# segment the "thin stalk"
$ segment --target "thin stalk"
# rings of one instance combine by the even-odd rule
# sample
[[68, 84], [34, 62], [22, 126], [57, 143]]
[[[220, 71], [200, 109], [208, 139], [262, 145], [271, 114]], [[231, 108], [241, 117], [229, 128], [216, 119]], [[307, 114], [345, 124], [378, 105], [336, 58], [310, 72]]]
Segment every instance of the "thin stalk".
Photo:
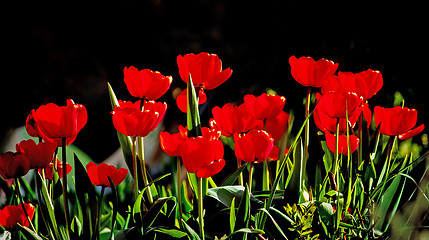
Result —
[[[308, 157], [309, 138], [309, 121], [307, 121], [305, 126], [304, 139], [304, 155], [303, 160], [306, 161]], [[305, 118], [306, 120], [308, 116], [310, 111], [311, 91], [311, 87], [308, 87], [307, 90], [306, 103], [305, 114]]]
[[[40, 183], [37, 179], [37, 176], [35, 175], [36, 190], [38, 197], [37, 201], [38, 201], [39, 206], [42, 206], [41, 199], [42, 199], [41, 192], [41, 188]], [[55, 238], [50, 227], [47, 222], [45, 217], [43, 211], [41, 211], [41, 215], [46, 228], [48, 231], [51, 238], [51, 239], [55, 239]], [[42, 169], [42, 175], [41, 173], [42, 179], [42, 181], [45, 181], [45, 178], [44, 169]], [[40, 174], [37, 172], [35, 172], [35, 174]]]
[[[263, 167], [262, 184], [262, 189], [263, 191], [270, 190], [271, 178], [271, 170], [269, 166], [270, 161], [267, 157], [263, 163]], [[264, 119], [263, 122], [263, 128], [265, 132], [266, 130], [266, 119]]]
[[253, 170], [254, 162], [252, 162], [250, 163], [249, 174], [248, 181], [249, 189], [250, 194], [252, 189], [253, 174]]
[[16, 193], [21, 205], [23, 209], [24, 215], [26, 216], [27, 220], [28, 221], [30, 225], [32, 230], [36, 233], [38, 231], [36, 231], [34, 226], [29, 217], [28, 213], [25, 208], [24, 203], [22, 196], [20, 192], [20, 186], [18, 178], [15, 178], [16, 188]]
[[336, 215], [334, 218], [335, 235], [338, 234], [339, 226], [339, 222], [342, 210], [339, 207], [339, 194], [340, 188], [339, 186], [340, 180], [338, 168], [339, 168], [339, 132], [340, 120], [341, 119], [337, 118], [336, 129], [336, 136], [335, 149], [336, 149], [334, 165], [334, 173], [335, 181], [338, 185], [338, 187], [336, 193]]
[[[243, 183], [243, 176], [242, 172], [241, 172], [238, 177], [238, 183], [239, 185], [244, 186]], [[241, 160], [237, 158], [237, 169], [240, 169], [242, 165], [241, 164]]]
[[182, 194], [181, 190], [182, 186], [181, 173], [181, 163], [179, 155], [177, 158], [176, 165], [177, 173], [176, 171], [177, 192], [178, 208], [179, 214], [178, 212], [179, 222], [179, 228], [181, 229], [183, 228], [182, 217], [182, 211], [183, 213], [182, 204]]
[[65, 216], [65, 220], [69, 237], [71, 232], [69, 221], [69, 211], [68, 206], [67, 187], [68, 187], [67, 182], [67, 170], [66, 165], [67, 167], [66, 154], [66, 138], [62, 138], [62, 156], [63, 176], [62, 174], [63, 184], [62, 186], [63, 194], [64, 212]]
[[149, 184], [149, 181], [148, 181], [146, 169], [144, 155], [144, 139], [143, 137], [139, 137], [138, 139], [139, 149], [138, 155], [140, 156], [140, 169], [143, 179], [143, 187], [149, 186], [148, 187], [146, 191], [148, 199], [150, 206], [153, 202], [153, 199], [151, 191]]
[[136, 137], [132, 137], [132, 150], [133, 166], [134, 184], [134, 192], [135, 200], [137, 200], [139, 192], [138, 181], [137, 161], [136, 156]]
[[201, 240], [205, 240], [204, 229], [204, 221], [203, 216], [204, 212], [203, 203], [203, 185], [202, 178], [198, 177], [197, 176], [198, 194], [198, 218], [199, 226], [200, 238]]
[[97, 218], [95, 226], [94, 226], [95, 228], [93, 232], [94, 232], [95, 236], [96, 239], [100, 239], [100, 224], [101, 210], [103, 202], [103, 198], [105, 189], [105, 187], [103, 184], [101, 191], [98, 203], [97, 216]]

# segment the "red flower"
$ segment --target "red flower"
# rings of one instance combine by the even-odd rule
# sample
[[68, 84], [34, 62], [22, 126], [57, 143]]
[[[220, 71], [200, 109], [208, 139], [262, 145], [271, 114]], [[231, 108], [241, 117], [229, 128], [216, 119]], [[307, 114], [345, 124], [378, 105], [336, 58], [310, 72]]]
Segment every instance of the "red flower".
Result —
[[[28, 221], [26, 216], [22, 207], [22, 205], [8, 205], [3, 208], [0, 212], [0, 225], [4, 228], [8, 229], [12, 229], [19, 224], [22, 226], [28, 227], [30, 224]], [[35, 212], [35, 207], [30, 203], [24, 203], [24, 207], [28, 215], [30, 220], [32, 220]]]
[[333, 76], [338, 67], [338, 63], [324, 59], [321, 59], [316, 62], [313, 58], [309, 57], [301, 57], [298, 59], [294, 56], [289, 57], [289, 62], [291, 67], [291, 71], [292, 77], [302, 85], [308, 87], [322, 87], [326, 81]]
[[322, 94], [326, 94], [324, 93], [331, 91], [339, 92], [337, 91], [350, 92], [355, 92], [358, 96], [363, 97], [364, 101], [368, 100], [370, 98], [376, 94], [381, 88], [383, 84], [383, 80], [382, 76], [380, 72], [369, 69], [368, 70], [355, 74], [348, 72], [339, 72], [337, 76], [332, 77], [322, 88]]
[[87, 113], [86, 108], [82, 105], [74, 103], [70, 98], [67, 102], [67, 106], [59, 106], [55, 104], [51, 103], [46, 104], [41, 106], [34, 112], [33, 116], [40, 134], [45, 141], [50, 141], [57, 140], [60, 146], [62, 146], [61, 138], [66, 138], [66, 145], [71, 144], [74, 140], [79, 131], [84, 127], [87, 121]]
[[212, 113], [214, 118], [211, 122], [211, 124], [221, 131], [222, 136], [231, 137], [235, 133], [241, 133], [257, 127], [263, 128], [263, 122], [252, 117], [246, 113], [247, 109], [242, 108], [247, 108], [246, 105], [235, 106], [231, 103], [227, 103], [221, 108], [216, 106], [212, 109]]
[[210, 54], [202, 52], [196, 55], [191, 53], [183, 56], [179, 55], [178, 54], [177, 61], [180, 75], [183, 81], [187, 83], [190, 75], [194, 86], [203, 88], [208, 89], [213, 89], [217, 87], [224, 82], [231, 76], [232, 72], [230, 68], [222, 70], [222, 62], [216, 54]]
[[187, 171], [191, 173], [196, 173], [197, 177], [207, 178], [212, 176], [221, 171], [225, 165], [225, 162], [223, 158], [224, 152], [223, 144], [220, 140], [215, 137], [209, 137], [200, 136], [196, 137], [187, 138], [180, 146], [180, 154], [182, 158], [183, 163]]
[[164, 152], [165, 152], [170, 156], [180, 156], [180, 144], [187, 139], [187, 128], [180, 125], [178, 127], [179, 131], [178, 133], [172, 134], [171, 134], [167, 132], [160, 132], [159, 136], [160, 140], [160, 145]]
[[30, 169], [40, 169], [44, 168], [52, 161], [54, 153], [57, 147], [57, 142], [41, 142], [37, 145], [33, 140], [29, 140], [25, 140], [16, 145], [16, 150], [19, 152], [23, 152], [28, 160], [30, 165]]
[[37, 126], [36, 122], [34, 118], [35, 110], [33, 109], [28, 116], [26, 122], [26, 130], [29, 135], [33, 137], [41, 137], [41, 136], [37, 127]]
[[320, 107], [325, 109], [324, 110], [329, 117], [334, 118], [346, 118], [346, 110], [348, 116], [351, 117], [356, 109], [361, 105], [362, 101], [362, 97], [357, 97], [356, 93], [346, 92], [326, 92], [321, 98], [316, 108]]
[[399, 136], [401, 140], [405, 140], [414, 136], [421, 132], [424, 128], [423, 124], [416, 128], [411, 130], [416, 124], [417, 120], [417, 110], [415, 109], [403, 108], [399, 106], [392, 108], [384, 108], [377, 105], [374, 109], [374, 117], [375, 123], [378, 127], [380, 124], [380, 133], [390, 136]]
[[276, 117], [270, 118], [266, 120], [266, 131], [271, 134], [271, 135], [275, 142], [278, 142], [281, 138], [285, 132], [287, 127], [288, 123], [290, 117], [288, 113], [281, 111]]
[[144, 101], [143, 110], [140, 110], [141, 100], [138, 101], [133, 104], [132, 102], [124, 101], [119, 100], [119, 104], [115, 107], [113, 112], [112, 110], [112, 118], [115, 129], [124, 135], [136, 137], [137, 136], [144, 137], [154, 130], [162, 119], [165, 113], [167, 107], [166, 103], [162, 103], [153, 101]]
[[0, 154], [0, 175], [4, 178], [6, 179], [20, 177], [26, 175], [30, 169], [30, 164], [28, 160], [28, 159], [23, 152], [6, 152]]
[[110, 187], [110, 184], [108, 178], [109, 177], [112, 181], [115, 186], [119, 185], [125, 178], [128, 172], [128, 170], [124, 168], [117, 169], [113, 166], [105, 163], [101, 163], [97, 166], [94, 162], [89, 162], [86, 167], [88, 175], [91, 181], [95, 186], [99, 186]]
[[[53, 173], [54, 163], [52, 162], [48, 164], [45, 169], [45, 177], [48, 179], [53, 180]], [[57, 173], [60, 179], [63, 175], [63, 165], [61, 161], [57, 158], [56, 159], [57, 169]], [[72, 168], [67, 162], [66, 164], [66, 173], [68, 174], [72, 169]], [[41, 173], [41, 171], [39, 168], [39, 173]]]
[[129, 68], [125, 67], [123, 73], [124, 71], [124, 81], [126, 84], [128, 90], [132, 96], [137, 97], [142, 99], [153, 100], [157, 99], [166, 93], [172, 82], [172, 76], [163, 76], [160, 72], [156, 71], [152, 71], [148, 69], [139, 70], [131, 65]]
[[[340, 154], [347, 156], [348, 156], [348, 151], [347, 136], [345, 135], [339, 135], [338, 149], [339, 149]], [[325, 133], [326, 138], [326, 142], [329, 149], [334, 153], [336, 153], [336, 136], [333, 134], [331, 134], [328, 132]], [[357, 150], [357, 149], [359, 145], [359, 139], [357, 136], [353, 135], [349, 135], [350, 154], [351, 153], [352, 153]]]
[[266, 160], [272, 150], [274, 144], [274, 140], [268, 132], [261, 130], [251, 130], [245, 134], [234, 134], [235, 148], [235, 154], [238, 159], [248, 162], [262, 162]]
[[248, 109], [250, 114], [255, 118], [259, 120], [262, 120], [270, 118], [275, 117], [281, 112], [285, 104], [286, 98], [282, 96], [272, 94], [270, 95], [264, 93], [257, 97], [250, 94], [244, 96], [244, 101]]
[[[182, 112], [186, 113], [187, 111], [187, 89], [185, 89], [177, 96], [176, 101], [178, 107]], [[207, 97], [203, 89], [204, 88], [200, 88], [198, 94], [198, 104], [200, 105], [206, 102], [207, 101]]]

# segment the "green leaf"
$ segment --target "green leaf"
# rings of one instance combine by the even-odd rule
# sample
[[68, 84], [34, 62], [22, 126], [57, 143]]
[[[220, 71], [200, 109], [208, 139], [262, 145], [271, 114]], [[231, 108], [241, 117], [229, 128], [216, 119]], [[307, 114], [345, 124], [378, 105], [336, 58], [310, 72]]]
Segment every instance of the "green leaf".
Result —
[[234, 197], [231, 202], [230, 211], [230, 233], [233, 233], [234, 231], [236, 219], [235, 201], [235, 197]]
[[80, 222], [78, 217], [75, 214], [74, 217], [72, 219], [71, 225], [71, 229], [73, 232], [74, 233], [78, 236], [80, 236], [82, 233], [82, 226], [81, 222]]
[[241, 198], [238, 209], [236, 217], [237, 221], [236, 222], [235, 228], [240, 228], [238, 229], [244, 228], [248, 228], [249, 226], [249, 222], [251, 217], [250, 214], [250, 198], [251, 194], [249, 190], [247, 183], [244, 189], [243, 195]]
[[247, 163], [245, 164], [244, 164], [238, 169], [234, 172], [232, 173], [223, 180], [220, 185], [221, 186], [233, 185], [234, 183], [246, 167], [247, 167], [248, 163]]
[[154, 228], [153, 231], [159, 232], [170, 236], [176, 238], [182, 238], [188, 236], [185, 232], [176, 229], [172, 229], [163, 227], [156, 227], [158, 228]]
[[242, 228], [238, 230], [229, 235], [227, 238], [229, 238], [238, 233], [255, 234], [265, 234], [265, 232], [263, 230], [259, 229], [252, 229], [246, 228]]
[[169, 196], [171, 197], [160, 198], [155, 201], [151, 206], [149, 210], [143, 215], [143, 219], [144, 232], [146, 232], [152, 225], [161, 211], [161, 210], [166, 202], [167, 204], [167, 201], [171, 201], [175, 202], [176, 200], [177, 199], [173, 196]]
[[44, 240], [44, 238], [43, 238], [36, 233], [29, 229], [28, 227], [22, 226], [18, 224], [20, 232], [24, 235], [25, 239], [30, 240]]
[[214, 188], [208, 189], [207, 194], [207, 196], [211, 197], [228, 207], [231, 207], [231, 203], [234, 198], [241, 198], [245, 189], [243, 186], [237, 185], [233, 185], [235, 186], [225, 186]]
[[202, 135], [201, 128], [200, 118], [198, 108], [198, 101], [195, 89], [192, 80], [191, 75], [189, 75], [189, 79], [187, 85], [187, 121], [188, 137], [195, 137], [200, 136]]
[[201, 239], [197, 233], [182, 219], [182, 222], [186, 232], [187, 232], [188, 236], [190, 240], [201, 240]]
[[109, 176], [108, 177], [108, 181], [109, 179], [110, 186], [112, 190], [112, 193], [114, 197], [113, 202], [113, 209], [111, 229], [111, 233], [110, 237], [112, 240], [113, 236], [116, 222], [117, 213], [118, 203], [118, 198], [116, 188], [113, 182]]
[[273, 223], [276, 228], [283, 237], [284, 239], [288, 239], [282, 229], [277, 223], [273, 217], [265, 208], [262, 208], [258, 210], [261, 211], [265, 213], [265, 214], [269, 216]]

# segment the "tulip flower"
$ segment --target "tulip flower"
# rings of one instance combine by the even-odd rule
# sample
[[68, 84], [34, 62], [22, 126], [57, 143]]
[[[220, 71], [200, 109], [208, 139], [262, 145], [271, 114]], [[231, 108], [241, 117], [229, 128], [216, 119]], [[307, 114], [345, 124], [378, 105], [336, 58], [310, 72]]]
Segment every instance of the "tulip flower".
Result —
[[130, 66], [129, 68], [125, 67], [123, 71], [124, 73], [124, 81], [126, 84], [128, 90], [132, 96], [148, 100], [156, 100], [160, 97], [166, 93], [172, 82], [172, 76], [163, 76], [159, 71], [153, 71], [149, 69], [144, 69], [139, 71], [136, 67]]
[[291, 68], [291, 73], [293, 78], [302, 85], [308, 87], [322, 87], [334, 74], [338, 67], [338, 63], [335, 63], [332, 61], [324, 59], [321, 59], [317, 61], [310, 57], [301, 57], [298, 59], [294, 56], [289, 57], [289, 61]]
[[243, 109], [248, 107], [244, 105], [236, 106], [230, 103], [226, 103], [222, 108], [216, 106], [212, 109], [212, 113], [214, 118], [212, 122], [213, 126], [220, 130], [222, 135], [227, 137], [231, 137], [235, 133], [240, 133], [245, 132], [251, 129], [256, 128], [263, 129], [263, 122], [252, 117], [247, 113], [247, 109], [243, 110]]
[[114, 185], [115, 186], [119, 185], [125, 178], [128, 173], [128, 169], [122, 168], [118, 169], [111, 165], [109, 165], [105, 163], [101, 163], [97, 165], [93, 162], [89, 162], [86, 167], [88, 175], [92, 183], [96, 186], [110, 187], [110, 184], [108, 178], [109, 177], [112, 181]]
[[69, 99], [67, 102], [67, 106], [59, 106], [55, 104], [51, 103], [46, 104], [41, 106], [34, 112], [33, 116], [40, 134], [45, 141], [51, 141], [56, 140], [61, 147], [62, 143], [61, 139], [66, 138], [66, 145], [70, 144], [75, 140], [76, 136], [80, 130], [84, 127], [87, 121], [87, 113], [86, 109], [83, 105], [79, 104], [75, 104], [73, 100]]
[[222, 70], [222, 62], [216, 54], [211, 54], [203, 52], [196, 55], [191, 53], [183, 56], [179, 55], [178, 54], [177, 61], [180, 76], [184, 82], [188, 82], [190, 74], [195, 87], [199, 87], [210, 90], [217, 87], [228, 79], [232, 75], [232, 70], [229, 68]]
[[24, 205], [25, 210], [27, 213], [30, 220], [32, 220], [35, 212], [35, 207], [30, 203], [24, 203], [22, 207], [22, 205], [9, 205], [0, 210], [0, 225], [4, 228], [8, 229], [12, 229], [20, 224], [21, 226], [28, 227], [30, 224], [24, 212], [23, 207]]
[[365, 101], [373, 96], [380, 90], [383, 85], [383, 80], [382, 76], [380, 72], [369, 69], [369, 70], [354, 74], [350, 72], [339, 72], [337, 76], [333, 76], [322, 88], [322, 95], [330, 91], [339, 92], [337, 91], [350, 92], [354, 92]]
[[46, 167], [52, 161], [54, 153], [57, 147], [57, 142], [41, 142], [37, 145], [33, 140], [25, 140], [16, 145], [16, 150], [19, 152], [23, 152], [28, 160], [30, 165], [30, 169], [42, 169]]
[[384, 108], [377, 105], [374, 109], [374, 120], [376, 125], [380, 127], [380, 133], [390, 136], [399, 136], [400, 140], [405, 140], [414, 136], [421, 132], [424, 128], [423, 124], [416, 128], [412, 129], [416, 125], [417, 121], [417, 109], [410, 109], [406, 107], [397, 106], [393, 108]]
[[351, 117], [356, 109], [361, 105], [362, 101], [362, 97], [358, 97], [356, 93], [346, 92], [326, 92], [321, 98], [316, 108], [320, 107], [324, 109], [327, 115], [332, 118], [346, 118], [346, 113], [347, 111], [347, 116]]
[[136, 101], [135, 103], [124, 101], [119, 100], [119, 104], [115, 107], [113, 112], [112, 110], [112, 118], [114, 126], [116, 130], [125, 135], [135, 137], [144, 137], [157, 127], [164, 115], [167, 107], [166, 103], [161, 103], [153, 101], [145, 101], [144, 103], [143, 110], [141, 110], [141, 100]]
[[[186, 113], [187, 111], [187, 89], [185, 89], [178, 95], [176, 99], [176, 103], [178, 107], [182, 112]], [[203, 88], [200, 88], [198, 94], [198, 104], [200, 105], [206, 102], [207, 100], [207, 96]]]
[[33, 137], [36, 137], [40, 138], [41, 136], [37, 127], [37, 126], [36, 122], [34, 118], [35, 110], [33, 109], [28, 116], [26, 122], [26, 130], [29, 135]]
[[234, 134], [235, 148], [235, 154], [237, 158], [243, 161], [250, 162], [264, 162], [268, 157], [272, 149], [274, 144], [274, 140], [269, 133], [263, 130], [251, 130], [245, 134]]
[[[48, 179], [53, 180], [53, 175], [54, 163], [52, 162], [48, 164], [45, 169], [45, 177]], [[57, 169], [57, 173], [60, 179], [63, 175], [63, 165], [61, 161], [57, 158], [56, 159]], [[66, 164], [66, 174], [70, 173], [70, 172], [72, 169], [71, 164], [70, 166], [67, 162]], [[40, 168], [39, 171], [40, 172], [41, 172]]]
[[225, 165], [225, 162], [223, 158], [224, 150], [222, 142], [218, 139], [212, 137], [208, 138], [203, 136], [194, 137], [188, 138], [181, 144], [180, 149], [180, 155], [182, 158], [183, 163], [186, 169], [190, 173], [196, 173], [196, 176], [202, 178], [207, 178], [212, 176], [216, 174], [222, 170]]
[[272, 94], [270, 95], [264, 93], [257, 97], [253, 95], [249, 94], [244, 96], [244, 101], [250, 114], [255, 118], [259, 120], [264, 120], [275, 117], [281, 112], [285, 104], [286, 98], [282, 96]]
[[1, 153], [0, 156], [0, 174], [3, 178], [7, 179], [19, 177], [26, 175], [30, 169], [30, 164], [26, 155], [22, 152], [12, 152], [8, 151], [10, 152]]
[[187, 128], [180, 125], [178, 126], [179, 132], [177, 133], [171, 134], [167, 132], [160, 132], [159, 137], [160, 141], [160, 145], [164, 152], [165, 152], [170, 156], [180, 156], [180, 146], [182, 142], [186, 140], [187, 136]]
[[[339, 153], [343, 155], [348, 156], [348, 152], [347, 135], [339, 135], [338, 143], [338, 147]], [[329, 149], [334, 153], [336, 153], [336, 137], [335, 135], [328, 132], [325, 133], [326, 138], [326, 142]], [[360, 141], [358, 137], [354, 135], [349, 135], [350, 154], [356, 151], [359, 145], [359, 141]]]
[[266, 131], [271, 134], [271, 135], [275, 142], [278, 142], [284, 134], [287, 128], [288, 122], [290, 117], [289, 114], [284, 111], [281, 111], [276, 117], [270, 118], [266, 120]]

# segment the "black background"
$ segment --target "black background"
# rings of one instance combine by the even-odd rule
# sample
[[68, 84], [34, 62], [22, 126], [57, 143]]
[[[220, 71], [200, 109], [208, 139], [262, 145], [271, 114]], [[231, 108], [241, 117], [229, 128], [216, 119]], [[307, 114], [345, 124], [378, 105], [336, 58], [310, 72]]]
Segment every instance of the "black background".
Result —
[[214, 105], [222, 106], [228, 102], [240, 102], [244, 94], [251, 93], [257, 95], [271, 88], [287, 98], [285, 111], [293, 109], [299, 119], [302, 115], [302, 100], [306, 91], [290, 76], [289, 56], [310, 56], [315, 59], [326, 58], [339, 64], [339, 71], [361, 72], [370, 68], [382, 72], [384, 80], [383, 89], [369, 101], [371, 110], [375, 105], [392, 107], [394, 91], [400, 91], [406, 99], [406, 106], [419, 110], [418, 124], [425, 123], [428, 127], [427, 97], [428, 21], [423, 12], [424, 7], [415, 5], [375, 5], [363, 2], [347, 5], [327, 5], [320, 3], [316, 6], [306, 1], [302, 5], [285, 1], [163, 1], [110, 1], [33, 3], [19, 2], [2, 6], [2, 75], [1, 86], [2, 120], [0, 138], [10, 129], [24, 125], [30, 110], [48, 102], [64, 105], [69, 97], [88, 107], [88, 123], [74, 142], [96, 161], [104, 160], [119, 146], [111, 120], [106, 82], [110, 82], [121, 100], [135, 100], [128, 94], [123, 79], [123, 67], [133, 65], [140, 69], [149, 68], [174, 77], [172, 88], [159, 101], [167, 101], [169, 107], [166, 119], [184, 121], [185, 115], [178, 111], [172, 97], [173, 89], [186, 87], [178, 73], [176, 58], [179, 54], [206, 52], [218, 54], [222, 60], [224, 69], [230, 67], [234, 72], [230, 79], [216, 89], [207, 92], [209, 99], [202, 117], [204, 126], [208, 126], [207, 120], [211, 115], [210, 110]]

